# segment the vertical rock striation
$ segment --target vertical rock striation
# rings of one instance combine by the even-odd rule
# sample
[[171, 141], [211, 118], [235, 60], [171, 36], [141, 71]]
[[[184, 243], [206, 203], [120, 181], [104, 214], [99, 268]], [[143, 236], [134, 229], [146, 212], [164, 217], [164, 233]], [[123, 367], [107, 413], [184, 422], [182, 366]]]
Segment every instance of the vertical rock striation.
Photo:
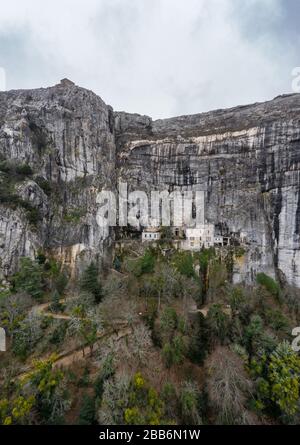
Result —
[[[1, 177], [0, 249], [2, 275], [15, 270], [19, 257], [25, 255], [33, 256], [39, 248], [50, 250], [72, 267], [76, 264], [93, 257], [105, 258], [105, 247], [112, 242], [108, 230], [100, 229], [96, 223], [96, 195], [98, 190], [104, 187], [114, 189], [115, 179], [115, 148], [113, 132], [113, 116], [111, 107], [107, 106], [98, 96], [65, 80], [51, 88], [24, 91], [11, 91], [0, 94], [0, 150], [1, 158], [0, 171]], [[36, 218], [33, 224], [28, 217], [27, 203], [34, 209]], [[32, 171], [23, 175], [15, 174], [29, 165]]]
[[223, 232], [244, 232], [250, 244], [246, 256], [235, 263], [234, 280], [252, 280], [258, 270], [274, 275], [279, 268], [285, 275], [289, 283], [300, 286], [300, 209], [300, 95], [288, 95], [279, 97], [269, 102], [189, 116], [153, 121], [149, 117], [119, 113], [115, 115], [117, 158], [120, 176], [134, 187], [149, 189], [155, 187], [159, 189], [206, 190], [206, 217], [208, 221], [219, 225]]
[[281, 96], [269, 102], [193, 115], [153, 121], [150, 117], [114, 111], [93, 93], [79, 87], [64, 79], [60, 84], [50, 88], [0, 93], [0, 270], [2, 276], [15, 270], [20, 256], [28, 255], [33, 257], [39, 249], [45, 249], [61, 258], [74, 272], [92, 258], [106, 260], [114, 236], [113, 229], [103, 229], [96, 224], [96, 196], [101, 189], [116, 190], [118, 179], [127, 182], [131, 190], [206, 190], [206, 219], [218, 226], [223, 234], [245, 232], [249, 245], [245, 256], [237, 260], [234, 266], [234, 279], [251, 281], [258, 270], [274, 275], [280, 269], [290, 284], [300, 286], [300, 95]]

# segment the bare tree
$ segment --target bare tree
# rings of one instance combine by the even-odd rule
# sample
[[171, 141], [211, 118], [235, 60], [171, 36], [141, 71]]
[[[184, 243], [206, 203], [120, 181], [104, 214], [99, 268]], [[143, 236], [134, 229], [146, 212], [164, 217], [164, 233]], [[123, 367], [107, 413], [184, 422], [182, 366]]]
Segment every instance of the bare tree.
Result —
[[251, 396], [252, 384], [245, 370], [243, 360], [237, 355], [226, 347], [218, 346], [208, 359], [206, 363], [208, 374], [207, 388], [210, 402], [219, 413], [217, 422], [223, 424], [240, 424], [246, 413], [245, 407], [247, 399]]

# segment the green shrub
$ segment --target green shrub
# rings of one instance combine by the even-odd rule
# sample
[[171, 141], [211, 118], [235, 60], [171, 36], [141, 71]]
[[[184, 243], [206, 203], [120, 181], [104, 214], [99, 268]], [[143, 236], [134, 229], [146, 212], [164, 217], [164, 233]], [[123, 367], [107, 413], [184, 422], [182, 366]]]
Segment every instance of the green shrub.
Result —
[[94, 398], [89, 396], [90, 395], [85, 394], [83, 397], [82, 405], [81, 405], [79, 417], [79, 425], [90, 425], [94, 423], [95, 417], [95, 402]]
[[25, 176], [31, 176], [33, 175], [33, 171], [29, 164], [20, 164], [22, 165], [17, 165], [15, 170], [18, 175]]
[[50, 182], [46, 179], [40, 176], [35, 178], [35, 181], [44, 192], [45, 194], [49, 196], [51, 194], [52, 190], [52, 188]]
[[190, 252], [177, 252], [175, 255], [174, 261], [174, 265], [177, 270], [183, 275], [189, 278], [194, 277], [195, 273], [193, 265], [193, 258]]
[[64, 342], [66, 335], [68, 324], [69, 323], [64, 320], [58, 320], [59, 324], [54, 328], [54, 330], [51, 335], [49, 340], [51, 344], [56, 345], [56, 346], [60, 345]]
[[195, 256], [199, 261], [200, 267], [202, 271], [206, 271], [210, 260], [214, 258], [215, 256], [215, 250], [212, 246], [211, 248], [201, 250], [201, 252], [196, 254]]
[[31, 176], [33, 175], [33, 171], [29, 164], [25, 163], [23, 164], [19, 164], [12, 162], [14, 161], [7, 160], [3, 160], [5, 161], [0, 162], [0, 170], [4, 173], [9, 174], [10, 176], [14, 175], [16, 176], [18, 175], [22, 177], [27, 176]]
[[278, 283], [273, 279], [264, 273], [258, 273], [256, 277], [256, 279], [257, 283], [264, 287], [269, 293], [275, 297], [279, 297], [280, 295], [280, 287]]
[[270, 327], [276, 331], [287, 331], [289, 327], [289, 322], [286, 316], [279, 310], [278, 310], [270, 308], [266, 310], [265, 315], [264, 313], [266, 322]]
[[82, 217], [86, 214], [86, 210], [84, 209], [75, 209], [71, 210], [63, 216], [64, 221], [71, 223], [78, 223]]
[[26, 216], [30, 224], [34, 227], [36, 227], [41, 218], [40, 212], [37, 208], [33, 207], [31, 203], [25, 201], [16, 194], [8, 187], [0, 187], [0, 203], [4, 204], [10, 208], [15, 209], [19, 208], [23, 208], [26, 212]]
[[138, 259], [134, 266], [134, 273], [136, 277], [140, 277], [144, 274], [152, 273], [154, 271], [155, 265], [155, 255], [152, 249], [147, 249], [142, 257]]

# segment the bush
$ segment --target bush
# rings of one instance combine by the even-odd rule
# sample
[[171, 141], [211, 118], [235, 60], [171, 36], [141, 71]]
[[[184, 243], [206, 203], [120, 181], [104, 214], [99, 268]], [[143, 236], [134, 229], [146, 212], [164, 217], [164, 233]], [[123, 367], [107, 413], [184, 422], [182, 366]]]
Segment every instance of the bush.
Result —
[[214, 258], [215, 256], [215, 249], [213, 248], [209, 248], [207, 249], [202, 249], [200, 253], [196, 254], [196, 258], [200, 260], [199, 261], [200, 267], [202, 271], [206, 271], [210, 260]]
[[267, 324], [273, 329], [277, 332], [280, 331], [288, 333], [289, 331], [289, 321], [285, 315], [279, 310], [278, 310], [270, 308], [266, 310], [265, 315], [265, 319]]
[[137, 277], [139, 277], [144, 274], [148, 274], [153, 272], [154, 271], [155, 263], [155, 255], [153, 251], [149, 249], [147, 249], [143, 256], [137, 262], [135, 266], [134, 273]]
[[41, 176], [35, 178], [35, 181], [38, 185], [44, 192], [48, 197], [51, 194], [52, 190], [52, 188], [50, 182], [46, 179]]
[[258, 275], [257, 273], [256, 279], [257, 283], [264, 287], [269, 293], [275, 297], [279, 297], [280, 295], [280, 287], [278, 283], [273, 279], [264, 273], [259, 273]]
[[82, 405], [81, 405], [79, 417], [79, 425], [90, 425], [94, 423], [95, 417], [95, 402], [94, 398], [89, 396], [90, 395], [85, 394], [83, 397]]
[[15, 170], [18, 175], [25, 176], [31, 176], [33, 175], [33, 171], [29, 164], [22, 164], [21, 165], [17, 165]]
[[65, 320], [58, 320], [59, 324], [55, 327], [49, 340], [51, 344], [56, 345], [56, 346], [61, 345], [64, 341], [66, 335], [68, 324]]
[[194, 277], [195, 273], [193, 265], [193, 258], [190, 252], [177, 252], [174, 259], [174, 264], [177, 270], [183, 275], [189, 278]]
[[5, 161], [0, 162], [0, 171], [1, 171], [10, 175], [28, 176], [32, 176], [33, 175], [33, 171], [29, 164], [26, 163], [22, 164], [15, 164], [14, 162], [7, 160], [3, 160]]

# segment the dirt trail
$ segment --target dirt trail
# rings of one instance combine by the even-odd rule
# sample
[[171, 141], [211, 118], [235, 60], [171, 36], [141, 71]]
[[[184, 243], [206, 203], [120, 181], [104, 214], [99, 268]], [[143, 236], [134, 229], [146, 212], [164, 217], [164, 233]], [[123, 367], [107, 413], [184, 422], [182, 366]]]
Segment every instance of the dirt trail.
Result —
[[[70, 320], [71, 316], [63, 314], [56, 313], [46, 310], [50, 307], [51, 303], [52, 302], [46, 302], [48, 303], [43, 303], [39, 305], [34, 306], [33, 309], [37, 313], [41, 315], [49, 316], [55, 319]], [[76, 298], [74, 297], [69, 297], [71, 298], [66, 298], [59, 300], [59, 304], [64, 304]]]
[[[86, 358], [91, 356], [91, 350], [87, 345], [84, 349], [80, 348], [80, 349], [69, 353], [66, 355], [55, 361], [54, 366], [57, 367], [67, 367], [78, 361], [85, 360]], [[105, 332], [99, 337], [98, 341], [107, 337], [111, 337], [114, 341], [118, 341], [123, 338], [132, 333], [132, 328], [128, 327], [123, 329], [122, 329], [115, 334]]]
[[[91, 350], [89, 346], [85, 346], [84, 348], [78, 347], [69, 351], [64, 352], [58, 355], [53, 365], [55, 367], [66, 367], [70, 366], [76, 362], [84, 360], [92, 355]], [[129, 325], [125, 326], [124, 325], [119, 328], [118, 332], [113, 328], [103, 331], [97, 333], [98, 338], [94, 345], [108, 337], [112, 338], [114, 341], [118, 341], [132, 333], [132, 329]], [[31, 365], [27, 367], [22, 369], [19, 374], [16, 375], [15, 378], [22, 379], [26, 377], [30, 373], [33, 368]], [[39, 360], [45, 360], [49, 358], [49, 354], [43, 357], [39, 358]]]
[[[67, 367], [78, 361], [83, 360], [91, 356], [91, 350], [89, 346], [85, 346], [84, 348], [81, 347], [60, 353], [57, 357], [53, 365], [55, 367]], [[116, 321], [115, 320], [116, 325], [115, 328], [111, 328], [97, 332], [97, 339], [95, 343], [96, 344], [100, 341], [108, 337], [112, 338], [115, 342], [132, 333], [132, 328], [128, 324], [122, 320]], [[71, 316], [63, 314], [59, 314], [47, 311], [52, 302], [47, 302], [34, 306], [33, 308], [39, 315], [50, 316], [55, 319], [66, 320], [70, 320]], [[20, 373], [15, 376], [15, 378], [21, 379], [27, 376], [31, 371], [33, 367], [31, 366], [27, 366], [20, 370]], [[59, 303], [64, 304], [76, 297], [72, 297], [70, 298], [65, 298], [60, 300]], [[49, 358], [49, 353], [48, 355], [40, 358], [40, 360], [45, 360]]]

